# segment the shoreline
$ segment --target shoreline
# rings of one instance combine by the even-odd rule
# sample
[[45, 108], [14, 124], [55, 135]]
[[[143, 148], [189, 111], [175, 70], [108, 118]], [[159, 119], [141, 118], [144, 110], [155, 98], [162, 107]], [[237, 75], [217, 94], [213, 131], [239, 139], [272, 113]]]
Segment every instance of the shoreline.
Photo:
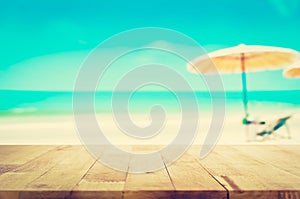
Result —
[[[67, 115], [53, 115], [17, 117], [0, 117], [0, 145], [7, 144], [81, 144], [74, 120], [73, 115], [69, 114]], [[125, 135], [116, 125], [111, 114], [101, 114], [97, 116], [98, 125], [101, 121], [101, 128], [107, 138], [116, 145], [121, 144], [144, 145], [159, 144], [165, 145], [170, 143], [176, 136], [180, 126], [181, 118], [179, 114], [168, 114], [163, 131], [159, 134], [148, 140], [142, 140], [134, 139]], [[295, 113], [288, 123], [292, 136], [292, 140], [275, 138], [273, 141], [272, 139], [262, 142], [246, 142], [245, 126], [242, 125], [243, 112], [229, 112], [227, 111], [224, 119], [223, 128], [218, 143], [227, 145], [238, 144], [246, 145], [251, 144], [300, 144], [300, 125], [298, 121], [300, 120], [300, 114]], [[199, 145], [203, 144], [205, 138], [209, 128], [210, 128], [211, 117], [211, 113], [205, 112], [200, 115], [197, 133], [193, 144]], [[141, 127], [151, 125], [151, 118], [149, 114], [132, 114], [131, 117], [133, 123]], [[266, 116], [268, 115], [271, 121], [275, 120], [279, 117], [265, 111], [261, 110]], [[254, 133], [258, 131], [263, 127], [259, 126], [250, 126], [250, 132]], [[286, 128], [282, 127], [278, 132], [283, 135], [285, 135]]]

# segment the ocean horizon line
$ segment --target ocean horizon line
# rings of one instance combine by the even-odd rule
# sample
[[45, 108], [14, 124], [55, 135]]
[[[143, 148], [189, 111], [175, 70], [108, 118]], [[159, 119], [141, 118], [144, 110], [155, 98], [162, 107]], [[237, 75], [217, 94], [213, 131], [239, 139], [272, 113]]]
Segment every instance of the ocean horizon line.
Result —
[[[0, 92], [39, 92], [44, 93], [48, 92], [57, 93], [75, 93], [73, 92], [80, 93], [89, 93], [93, 92], [98, 93], [111, 93], [115, 92], [122, 93], [135, 92], [146, 93], [150, 92], [151, 93], [157, 93], [155, 92], [164, 93], [176, 92], [183, 93], [188, 93], [192, 92], [199, 93], [222, 93], [220, 92], [229, 93], [240, 93], [243, 91], [241, 90], [226, 90], [222, 91], [218, 90], [213, 91], [205, 90], [186, 91], [180, 90], [169, 91], [165, 90], [137, 90], [133, 91], [129, 90], [116, 90], [118, 91], [111, 90], [107, 90], [87, 91], [79, 91], [59, 90], [24, 90], [4, 89], [0, 89]], [[248, 90], [247, 93], [251, 93], [268, 92], [300, 92], [300, 90], [295, 90], [297, 89], [293, 90]]]

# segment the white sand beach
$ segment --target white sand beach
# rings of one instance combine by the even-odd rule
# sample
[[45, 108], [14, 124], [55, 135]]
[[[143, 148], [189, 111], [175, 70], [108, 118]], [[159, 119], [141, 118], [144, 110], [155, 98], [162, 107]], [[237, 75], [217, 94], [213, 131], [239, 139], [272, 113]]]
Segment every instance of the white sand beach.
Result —
[[[83, 144], [77, 131], [73, 115], [42, 115], [36, 116], [32, 115], [30, 116], [9, 116], [0, 118], [0, 144]], [[266, 106], [263, 107], [256, 104], [256, 108], [252, 108], [253, 115], [249, 117], [255, 120], [264, 120], [268, 123], [272, 123], [277, 119], [292, 114], [292, 118], [287, 121], [288, 126], [291, 134], [292, 139], [287, 139], [287, 129], [283, 127], [276, 131], [279, 136], [271, 136], [262, 141], [258, 141], [254, 134], [268, 127], [265, 125], [250, 125], [248, 128], [249, 135], [248, 139], [253, 140], [247, 143], [246, 126], [242, 124], [243, 112], [234, 110], [227, 109], [223, 124], [223, 127], [219, 137], [218, 144], [300, 144], [300, 111], [297, 109], [278, 109]], [[97, 114], [98, 124], [101, 128], [107, 138], [112, 144], [119, 145], [135, 145], [133, 144], [141, 145], [156, 144], [165, 145], [169, 144], [177, 136], [179, 128], [182, 122], [181, 115], [173, 113], [168, 115], [164, 125], [159, 133], [148, 139], [139, 139], [128, 136], [121, 131], [115, 123], [112, 114]], [[193, 144], [203, 144], [212, 120], [210, 112], [200, 113], [199, 120], [199, 127], [196, 133], [196, 137]], [[134, 123], [141, 127], [149, 125], [151, 120], [148, 114], [133, 114], [131, 117]], [[80, 136], [85, 136], [82, 131]]]

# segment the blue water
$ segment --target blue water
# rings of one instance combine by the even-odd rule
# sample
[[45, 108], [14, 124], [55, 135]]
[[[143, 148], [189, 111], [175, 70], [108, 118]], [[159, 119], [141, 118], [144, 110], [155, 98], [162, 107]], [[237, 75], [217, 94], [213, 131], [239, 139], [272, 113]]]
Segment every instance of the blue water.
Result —
[[[15, 115], [49, 114], [69, 114], [73, 112], [72, 103], [73, 92], [57, 92], [35, 91], [22, 91], [0, 90], [0, 113], [2, 116]], [[181, 107], [179, 101], [174, 93], [168, 92], [136, 92], [132, 94], [131, 98], [128, 99], [128, 93], [124, 92], [122, 93], [118, 93], [116, 101], [113, 102], [117, 104], [123, 102], [128, 102], [129, 111], [138, 112], [148, 111], [153, 105], [158, 104], [165, 108], [168, 111], [180, 110]], [[259, 102], [264, 103], [268, 102], [275, 103], [283, 103], [298, 106], [300, 106], [300, 90], [295, 91], [254, 91], [248, 93], [249, 102]], [[112, 112], [112, 98], [115, 93], [109, 92], [95, 92], [95, 99], [94, 103], [96, 112]], [[211, 94], [208, 92], [196, 92], [195, 94], [198, 105], [200, 109], [205, 110], [209, 108], [211, 104]], [[242, 106], [242, 96], [241, 92], [226, 92], [226, 104], [234, 106]], [[192, 96], [191, 93], [181, 93], [182, 99], [189, 101]], [[79, 93], [79, 96], [86, 96], [88, 93]]]

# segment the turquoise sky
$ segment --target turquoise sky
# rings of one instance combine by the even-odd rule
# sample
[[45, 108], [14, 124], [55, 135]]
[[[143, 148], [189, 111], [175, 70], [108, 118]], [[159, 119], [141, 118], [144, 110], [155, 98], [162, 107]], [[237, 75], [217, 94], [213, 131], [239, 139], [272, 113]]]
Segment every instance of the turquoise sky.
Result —
[[[236, 45], [242, 43], [287, 47], [300, 51], [300, 0], [264, 0], [242, 1], [233, 0], [191, 1], [164, 1], [160, 0], [144, 1], [95, 1], [89, 0], [81, 1], [77, 0], [69, 1], [49, 0], [41, 1], [35, 0], [19, 1], [13, 0], [0, 3], [0, 89], [43, 90], [71, 90], [80, 65], [83, 60], [90, 50], [109, 37], [122, 31], [134, 28], [147, 27], [160, 27], [173, 29], [181, 32], [196, 40], [208, 51]], [[283, 78], [280, 71], [249, 74], [249, 90], [263, 90], [300, 89], [300, 80]], [[240, 90], [240, 75], [224, 75], [223, 79], [225, 88], [229, 90]], [[195, 75], [185, 72], [184, 63], [178, 63], [173, 66], [178, 67], [186, 78], [190, 78], [196, 85]], [[110, 81], [105, 84], [104, 89], [109, 90]], [[129, 69], [131, 60], [127, 60]]]

